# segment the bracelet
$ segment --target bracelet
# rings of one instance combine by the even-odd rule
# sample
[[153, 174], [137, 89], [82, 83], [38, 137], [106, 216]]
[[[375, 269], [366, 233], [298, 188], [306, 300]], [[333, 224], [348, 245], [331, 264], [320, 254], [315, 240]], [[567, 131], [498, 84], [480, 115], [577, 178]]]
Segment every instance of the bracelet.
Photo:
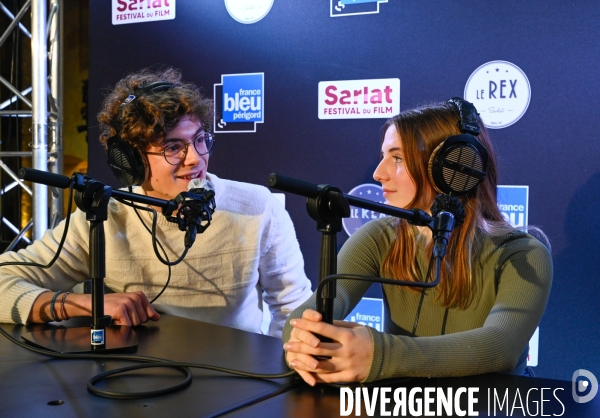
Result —
[[54, 308], [56, 300], [59, 294], [63, 292], [60, 290], [53, 295], [50, 305], [50, 315], [53, 322], [60, 322], [55, 316], [54, 312]]
[[60, 308], [61, 320], [67, 320], [69, 319], [66, 313], [65, 307], [65, 303], [66, 297], [71, 293], [69, 292], [65, 292], [62, 297], [61, 302]]

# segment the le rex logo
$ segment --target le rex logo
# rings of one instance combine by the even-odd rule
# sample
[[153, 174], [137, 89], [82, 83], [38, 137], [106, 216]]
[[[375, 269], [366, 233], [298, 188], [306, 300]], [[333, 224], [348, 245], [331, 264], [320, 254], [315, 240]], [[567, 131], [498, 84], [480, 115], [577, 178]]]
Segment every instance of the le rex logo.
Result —
[[[264, 123], [264, 73], [249, 73], [247, 74], [230, 74], [221, 76], [221, 84], [214, 84], [214, 98], [217, 111], [215, 115], [214, 131], [220, 133], [233, 133], [256, 132], [256, 123]], [[217, 112], [222, 116], [217, 118]]]
[[473, 103], [477, 109], [485, 126], [489, 128], [498, 129], [507, 127], [517, 122], [525, 113], [530, 102], [531, 94], [531, 87], [528, 79], [524, 72], [515, 64], [505, 61], [492, 61], [482, 65], [473, 72], [467, 81], [464, 92], [465, 99]]
[[348, 119], [371, 118], [388, 118], [398, 114], [400, 109], [400, 79], [394, 78], [392, 79], [348, 80], [338, 81], [321, 81], [318, 86], [318, 105], [319, 119]]

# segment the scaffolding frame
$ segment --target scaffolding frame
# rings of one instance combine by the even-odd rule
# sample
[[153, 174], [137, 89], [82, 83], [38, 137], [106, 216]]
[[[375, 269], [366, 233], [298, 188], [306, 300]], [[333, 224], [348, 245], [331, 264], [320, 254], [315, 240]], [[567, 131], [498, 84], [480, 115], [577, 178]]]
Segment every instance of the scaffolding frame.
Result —
[[[31, 243], [25, 234], [31, 228], [33, 240], [40, 239], [47, 229], [56, 226], [63, 216], [63, 190], [35, 183], [29, 188], [1, 159], [6, 158], [32, 158], [32, 168], [62, 175], [63, 168], [63, 0], [27, 0], [15, 15], [0, 1], [0, 10], [12, 21], [0, 37], [0, 47], [17, 29], [31, 39], [31, 86], [21, 89], [0, 76], [0, 83], [10, 90], [13, 96], [0, 104], [0, 117], [30, 117], [32, 121], [32, 134], [31, 151], [0, 152], [0, 169], [14, 180], [1, 191], [0, 196], [17, 186], [32, 196], [32, 217], [25, 227], [20, 229], [2, 215], [2, 222], [15, 233], [15, 238], [5, 250], [10, 251], [20, 242]], [[22, 19], [31, 7], [31, 32], [21, 23]], [[20, 105], [18, 110], [3, 110], [16, 101]], [[31, 93], [31, 101], [26, 97]]]

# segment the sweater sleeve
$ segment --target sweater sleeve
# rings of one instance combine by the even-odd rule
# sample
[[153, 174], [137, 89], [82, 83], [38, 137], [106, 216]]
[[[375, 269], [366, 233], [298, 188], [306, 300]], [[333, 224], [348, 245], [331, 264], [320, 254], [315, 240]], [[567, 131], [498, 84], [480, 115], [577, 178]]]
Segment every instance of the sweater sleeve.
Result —
[[[480, 314], [483, 318], [483, 326], [443, 335], [418, 337], [386, 334], [370, 329], [375, 346], [372, 366], [366, 381], [371, 381], [402, 376], [415, 376], [438, 377], [461, 376], [498, 372], [510, 372], [515, 366], [542, 317], [549, 295], [552, 279], [552, 261], [548, 249], [534, 238], [521, 233], [513, 233], [503, 242], [495, 242], [480, 255], [480, 265], [484, 265], [482, 280], [495, 287], [495, 299], [490, 309], [478, 313], [476, 309], [460, 312], [455, 309], [461, 321], [467, 321]], [[429, 320], [421, 316], [421, 321]], [[480, 302], [474, 301], [475, 307]]]
[[265, 189], [265, 199], [267, 200], [266, 223], [263, 239], [265, 243], [261, 252], [259, 267], [260, 282], [263, 290], [263, 298], [269, 307], [271, 314], [271, 321], [269, 327], [269, 336], [281, 337], [283, 325], [289, 314], [311, 295], [311, 284], [304, 271], [304, 262], [291, 218], [283, 206], [269, 191]]
[[[47, 269], [32, 266], [4, 265], [0, 267], [0, 322], [25, 324], [27, 320], [33, 304], [39, 294], [49, 290], [53, 291], [70, 289], [76, 284], [87, 279], [88, 275], [88, 234], [89, 228], [83, 212], [77, 210], [71, 217], [69, 230], [61, 254], [53, 265]], [[40, 240], [36, 240], [28, 247], [17, 252], [8, 252], [0, 255], [0, 263], [15, 262], [30, 262], [45, 265], [49, 263], [55, 255], [64, 231], [65, 221], [63, 220], [56, 228], [47, 231]]]

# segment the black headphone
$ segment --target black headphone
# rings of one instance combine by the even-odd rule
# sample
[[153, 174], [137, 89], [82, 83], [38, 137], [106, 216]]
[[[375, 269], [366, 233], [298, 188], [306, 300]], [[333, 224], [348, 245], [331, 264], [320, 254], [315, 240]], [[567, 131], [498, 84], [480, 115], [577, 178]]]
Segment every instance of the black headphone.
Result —
[[478, 136], [481, 130], [478, 124], [478, 116], [476, 108], [473, 104], [458, 97], [454, 97], [446, 102], [457, 106], [460, 116], [458, 125], [462, 134], [451, 136], [445, 140], [435, 149], [430, 157], [428, 167], [429, 178], [437, 192], [449, 195], [458, 196], [469, 194], [473, 196], [477, 186], [485, 179], [488, 159], [488, 152], [475, 136]]
[[167, 90], [172, 88], [177, 85], [172, 83], [161, 81], [157, 81], [134, 90], [133, 94], [129, 95], [120, 106], [117, 117], [112, 126], [116, 131], [115, 135], [109, 138], [107, 142], [108, 163], [113, 173], [122, 184], [126, 186], [139, 185], [143, 184], [147, 176], [148, 166], [146, 158], [140, 151], [128, 143], [120, 139], [120, 133], [122, 128], [121, 117], [124, 106], [143, 95]]
[[[122, 124], [121, 117], [124, 106], [143, 95], [145, 95], [168, 90], [178, 86], [178, 84], [162, 81], [157, 81], [134, 90], [133, 94], [129, 95], [120, 106], [117, 117], [112, 126], [116, 131], [115, 135], [109, 138], [107, 142], [108, 163], [113, 173], [122, 184], [129, 187], [134, 185], [138, 186], [144, 183], [148, 175], [148, 163], [145, 155], [137, 149], [128, 143], [120, 139], [120, 133], [122, 129]], [[213, 146], [209, 152], [210, 157], [214, 149], [214, 139]]]

